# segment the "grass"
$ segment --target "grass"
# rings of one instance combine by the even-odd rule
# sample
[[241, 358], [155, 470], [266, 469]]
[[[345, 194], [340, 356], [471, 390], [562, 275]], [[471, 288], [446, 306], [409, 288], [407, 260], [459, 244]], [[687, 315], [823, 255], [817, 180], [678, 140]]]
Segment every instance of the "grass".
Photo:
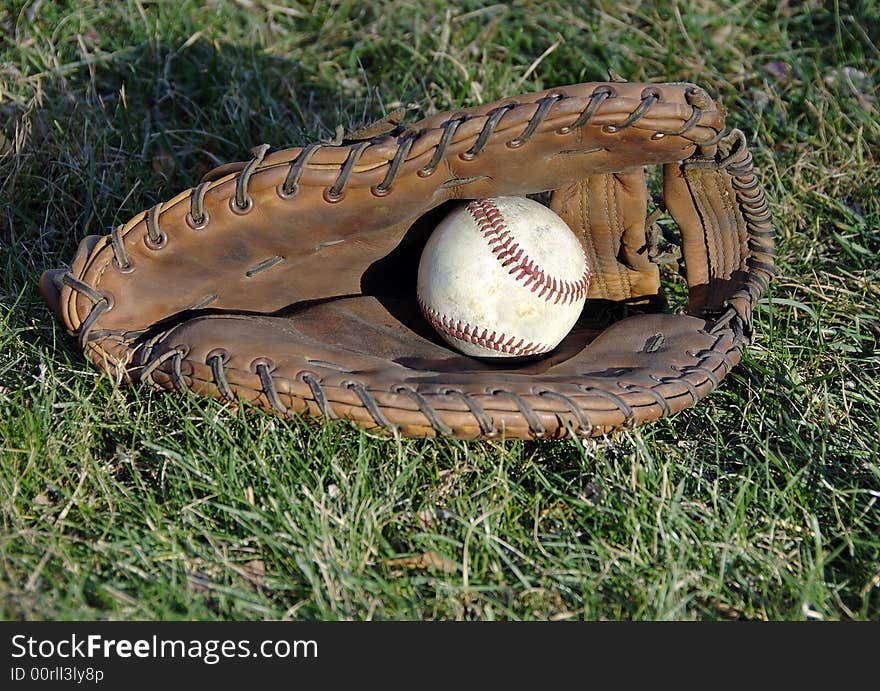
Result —
[[[880, 10], [875, 2], [560, 2], [495, 4], [377, 0], [320, 2], [11, 2], [0, 7], [0, 614], [5, 619], [621, 619], [880, 620], [880, 234], [878, 88], [880, 81]], [[91, 367], [50, 317], [35, 289], [40, 271], [67, 263], [84, 234], [99, 233], [191, 185], [212, 165], [245, 158], [254, 144], [296, 145], [368, 122], [403, 103], [412, 118], [559, 84], [606, 79], [608, 67], [632, 81], [694, 81], [723, 98], [733, 124], [748, 136], [777, 223], [780, 275], [756, 313], [756, 342], [721, 387], [695, 408], [630, 432], [585, 442], [462, 442], [383, 439], [341, 424], [321, 426], [250, 410], [232, 412], [215, 401], [116, 386]]]

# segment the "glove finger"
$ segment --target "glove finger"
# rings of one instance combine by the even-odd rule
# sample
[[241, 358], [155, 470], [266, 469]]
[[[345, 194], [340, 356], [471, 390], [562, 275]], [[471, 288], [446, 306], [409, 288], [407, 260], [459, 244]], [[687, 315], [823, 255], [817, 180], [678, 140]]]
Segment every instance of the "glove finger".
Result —
[[646, 302], [661, 304], [659, 267], [649, 259], [645, 223], [647, 208], [647, 190], [643, 168], [636, 172], [590, 175], [554, 192], [550, 206], [575, 232], [584, 246], [593, 275], [588, 296], [594, 300], [624, 301], [632, 305]]

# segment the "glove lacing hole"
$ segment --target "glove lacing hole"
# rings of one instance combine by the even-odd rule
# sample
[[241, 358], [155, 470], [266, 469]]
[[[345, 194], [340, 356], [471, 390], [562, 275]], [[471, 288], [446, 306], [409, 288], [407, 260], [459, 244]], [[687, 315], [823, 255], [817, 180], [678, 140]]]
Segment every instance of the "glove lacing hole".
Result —
[[275, 368], [275, 362], [269, 358], [263, 357], [253, 359], [249, 366], [250, 373], [259, 374], [259, 367], [265, 367], [270, 374]]
[[331, 187], [324, 190], [323, 194], [323, 198], [326, 202], [331, 203], [336, 203], [340, 201], [345, 197], [345, 193], [341, 191], [335, 193]]
[[221, 362], [224, 366], [228, 365], [231, 356], [226, 348], [215, 348], [208, 352], [205, 359], [206, 364], [210, 365], [212, 360], [216, 358], [220, 358]]
[[299, 184], [293, 185], [289, 191], [284, 189], [284, 184], [280, 185], [277, 185], [275, 189], [277, 194], [281, 199], [285, 200], [289, 200], [293, 198], [298, 194], [299, 190]]
[[121, 264], [117, 258], [113, 258], [112, 264], [115, 270], [120, 273], [124, 274], [128, 274], [134, 272], [134, 263], [129, 257], [126, 264]]
[[203, 230], [208, 224], [210, 219], [207, 211], [205, 209], [201, 219], [197, 220], [193, 217], [191, 212], [187, 212], [185, 219], [186, 222], [189, 227], [195, 230]]
[[157, 240], [154, 242], [149, 235], [144, 236], [144, 243], [146, 247], [152, 250], [159, 250], [167, 245], [168, 237], [166, 233], [160, 230]]
[[239, 206], [235, 196], [231, 197], [229, 202], [229, 206], [232, 212], [238, 215], [244, 215], [248, 213], [253, 209], [254, 203], [253, 198], [249, 195], [245, 195], [245, 206]]

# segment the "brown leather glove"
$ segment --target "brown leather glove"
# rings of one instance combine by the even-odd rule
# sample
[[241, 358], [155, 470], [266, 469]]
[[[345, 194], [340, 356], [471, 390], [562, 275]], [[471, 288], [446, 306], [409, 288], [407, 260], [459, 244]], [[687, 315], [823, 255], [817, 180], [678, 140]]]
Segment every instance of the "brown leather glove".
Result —
[[[85, 237], [69, 270], [45, 272], [40, 287], [50, 307], [98, 367], [127, 380], [236, 401], [242, 398], [283, 414], [348, 419], [362, 426], [410, 436], [450, 435], [461, 438], [596, 435], [669, 415], [691, 405], [714, 389], [740, 358], [751, 329], [751, 312], [772, 278], [775, 253], [770, 215], [741, 131], [724, 136], [724, 110], [701, 89], [689, 84], [612, 83], [565, 86], [436, 116], [374, 136], [270, 152], [264, 144], [249, 162], [217, 168], [197, 186], [138, 215], [106, 236]], [[581, 238], [594, 275], [581, 321], [554, 352], [526, 363], [486, 363], [451, 351], [419, 314], [414, 282], [421, 247], [451, 200], [549, 192], [552, 207]], [[663, 203], [678, 226], [689, 299], [688, 315], [665, 313], [659, 271], [649, 240], [645, 165], [662, 165]]]

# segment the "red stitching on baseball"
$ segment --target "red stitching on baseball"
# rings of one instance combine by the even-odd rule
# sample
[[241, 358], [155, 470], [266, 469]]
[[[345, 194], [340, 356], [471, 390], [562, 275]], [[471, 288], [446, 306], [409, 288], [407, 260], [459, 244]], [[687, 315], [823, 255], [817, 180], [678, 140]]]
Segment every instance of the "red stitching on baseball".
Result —
[[546, 353], [554, 348], [549, 345], [540, 343], [528, 342], [521, 338], [515, 343], [516, 337], [493, 331], [453, 319], [438, 312], [424, 303], [421, 296], [417, 296], [417, 301], [424, 316], [436, 329], [459, 340], [465, 341], [493, 351], [518, 356], [526, 356]]
[[569, 304], [579, 300], [587, 294], [591, 274], [588, 264], [581, 278], [577, 281], [567, 281], [545, 274], [523, 250], [514, 239], [504, 220], [502, 213], [494, 203], [487, 199], [478, 199], [467, 203], [467, 209], [478, 226], [481, 233], [503, 267], [510, 267], [509, 273], [526, 286], [531, 285], [531, 292], [539, 292], [537, 296], [556, 303]]

